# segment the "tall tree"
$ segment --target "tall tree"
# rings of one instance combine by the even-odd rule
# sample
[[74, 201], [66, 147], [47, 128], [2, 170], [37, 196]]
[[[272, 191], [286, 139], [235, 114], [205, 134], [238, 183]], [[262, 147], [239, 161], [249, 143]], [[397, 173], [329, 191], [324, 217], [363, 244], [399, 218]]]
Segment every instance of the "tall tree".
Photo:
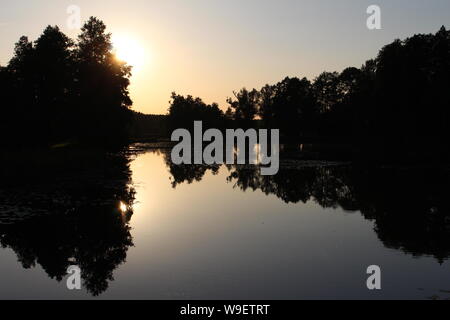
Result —
[[316, 113], [314, 95], [310, 81], [305, 78], [300, 79], [296, 77], [292, 78], [287, 77], [276, 85], [276, 92], [273, 101], [273, 118], [280, 128], [283, 135], [289, 138], [297, 138], [301, 135], [309, 135], [315, 126]]
[[234, 110], [235, 120], [241, 120], [250, 121], [254, 119], [258, 112], [259, 98], [259, 92], [255, 89], [248, 91], [245, 87], [238, 92], [233, 92], [235, 98], [228, 98], [227, 101], [231, 108]]
[[273, 114], [274, 110], [273, 110], [275, 94], [276, 94], [276, 87], [268, 84], [261, 88], [260, 93], [260, 99], [259, 103], [258, 114], [261, 118], [265, 120], [267, 125], [270, 125], [273, 119]]
[[224, 114], [220, 109], [217, 103], [215, 103], [208, 105], [199, 98], [195, 98], [190, 95], [186, 97], [177, 94], [173, 92], [171, 97], [170, 106], [168, 111], [168, 115], [171, 127], [174, 129], [181, 128], [192, 129], [194, 121], [202, 121], [205, 128], [220, 128], [223, 126]]
[[105, 142], [118, 141], [126, 138], [132, 116], [128, 109], [132, 104], [129, 94], [128, 87], [130, 83], [131, 67], [115, 58], [112, 49], [111, 34], [106, 32], [106, 26], [101, 20], [91, 17], [84, 25], [78, 38], [77, 55], [77, 92], [78, 96], [77, 107], [81, 109], [79, 121], [84, 124], [81, 136], [88, 140], [100, 140]]
[[[32, 42], [26, 36], [22, 36], [15, 45], [14, 54], [7, 66], [5, 72], [6, 81], [8, 82], [7, 87], [10, 91], [10, 95], [11, 99], [4, 106], [2, 117], [11, 120], [4, 123], [3, 128], [8, 134], [8, 139], [3, 136], [1, 137], [4, 142], [14, 144], [27, 138], [27, 141], [37, 140], [38, 132], [36, 122], [32, 120], [39, 114], [35, 107], [36, 103], [35, 72], [36, 65], [34, 47]], [[29, 135], [29, 132], [34, 132], [34, 135]]]
[[335, 104], [339, 102], [340, 97], [339, 96], [338, 87], [338, 83], [339, 73], [335, 72], [323, 72], [315, 79], [313, 85], [314, 91], [317, 101], [317, 106], [321, 114], [325, 113], [331, 110]]
[[69, 138], [70, 134], [69, 130], [70, 128], [69, 124], [72, 114], [70, 106], [70, 100], [74, 82], [74, 76], [73, 41], [60, 31], [57, 26], [48, 26], [43, 32], [41, 36], [35, 41], [34, 50], [34, 80], [37, 116], [34, 120], [39, 124], [39, 129], [45, 141], [59, 141]]

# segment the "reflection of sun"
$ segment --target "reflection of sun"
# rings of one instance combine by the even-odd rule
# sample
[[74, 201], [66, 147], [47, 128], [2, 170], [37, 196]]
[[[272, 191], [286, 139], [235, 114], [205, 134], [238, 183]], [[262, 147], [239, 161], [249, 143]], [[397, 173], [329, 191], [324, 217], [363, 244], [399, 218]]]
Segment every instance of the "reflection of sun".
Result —
[[112, 43], [113, 41], [113, 51], [117, 59], [121, 61], [125, 62], [129, 65], [134, 67], [136, 69], [143, 65], [146, 57], [145, 56], [144, 48], [134, 39], [132, 37], [124, 36], [113, 36]]

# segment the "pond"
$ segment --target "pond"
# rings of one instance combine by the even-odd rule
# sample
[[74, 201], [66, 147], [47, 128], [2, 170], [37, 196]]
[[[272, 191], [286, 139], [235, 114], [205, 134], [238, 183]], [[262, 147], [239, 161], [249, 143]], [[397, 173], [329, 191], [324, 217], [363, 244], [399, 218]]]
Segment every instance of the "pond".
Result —
[[[3, 179], [0, 189], [0, 299], [306, 299], [450, 299], [450, 216], [448, 196], [450, 174], [446, 170], [425, 168], [357, 167], [352, 164], [282, 159], [278, 175], [263, 177], [255, 166], [231, 166], [173, 165], [170, 161], [170, 151], [136, 143], [124, 152], [103, 156], [82, 155], [90, 159], [88, 166], [72, 155], [66, 154], [47, 167], [39, 163], [39, 174], [32, 164], [22, 168], [14, 161], [14, 168], [2, 170]], [[66, 269], [72, 265], [81, 267], [82, 290], [68, 290]], [[367, 268], [372, 265], [380, 266], [382, 290], [367, 290]]]

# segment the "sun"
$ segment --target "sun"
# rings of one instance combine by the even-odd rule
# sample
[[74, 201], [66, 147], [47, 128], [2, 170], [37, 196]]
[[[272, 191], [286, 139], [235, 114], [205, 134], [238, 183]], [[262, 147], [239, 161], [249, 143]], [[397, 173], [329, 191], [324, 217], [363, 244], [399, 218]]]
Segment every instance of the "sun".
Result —
[[119, 35], [112, 38], [113, 47], [113, 51], [117, 59], [121, 61], [125, 62], [129, 65], [134, 67], [134, 69], [139, 69], [145, 63], [146, 57], [145, 51], [143, 46], [137, 41], [131, 37], [127, 36]]

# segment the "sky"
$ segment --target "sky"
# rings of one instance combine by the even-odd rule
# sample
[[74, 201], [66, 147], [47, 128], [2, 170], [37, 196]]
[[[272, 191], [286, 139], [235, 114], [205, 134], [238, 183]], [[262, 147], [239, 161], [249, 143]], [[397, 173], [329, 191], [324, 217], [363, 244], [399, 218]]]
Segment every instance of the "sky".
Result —
[[[417, 33], [434, 33], [443, 25], [450, 29], [450, 0], [442, 0], [237, 0], [131, 0], [125, 1], [107, 0], [0, 0], [0, 64], [5, 65], [12, 56], [15, 43], [23, 34], [35, 41], [47, 25], [58, 25], [68, 36], [75, 38], [80, 30], [69, 28], [67, 8], [72, 5], [79, 6], [83, 22], [93, 15], [104, 21], [112, 35], [133, 39], [133, 45], [143, 54], [144, 60], [133, 69], [130, 91], [134, 103], [133, 109], [144, 113], [163, 114], [167, 112], [171, 93], [198, 96], [208, 103], [217, 102], [223, 110], [227, 108], [226, 99], [242, 87], [259, 89], [267, 83], [274, 84], [288, 76], [306, 77], [312, 80], [323, 71], [340, 71], [349, 66], [360, 67], [366, 60], [375, 57], [380, 48], [398, 38], [402, 39]], [[368, 30], [366, 23], [369, 16], [366, 11], [370, 5], [378, 5], [381, 10], [381, 30]]]

